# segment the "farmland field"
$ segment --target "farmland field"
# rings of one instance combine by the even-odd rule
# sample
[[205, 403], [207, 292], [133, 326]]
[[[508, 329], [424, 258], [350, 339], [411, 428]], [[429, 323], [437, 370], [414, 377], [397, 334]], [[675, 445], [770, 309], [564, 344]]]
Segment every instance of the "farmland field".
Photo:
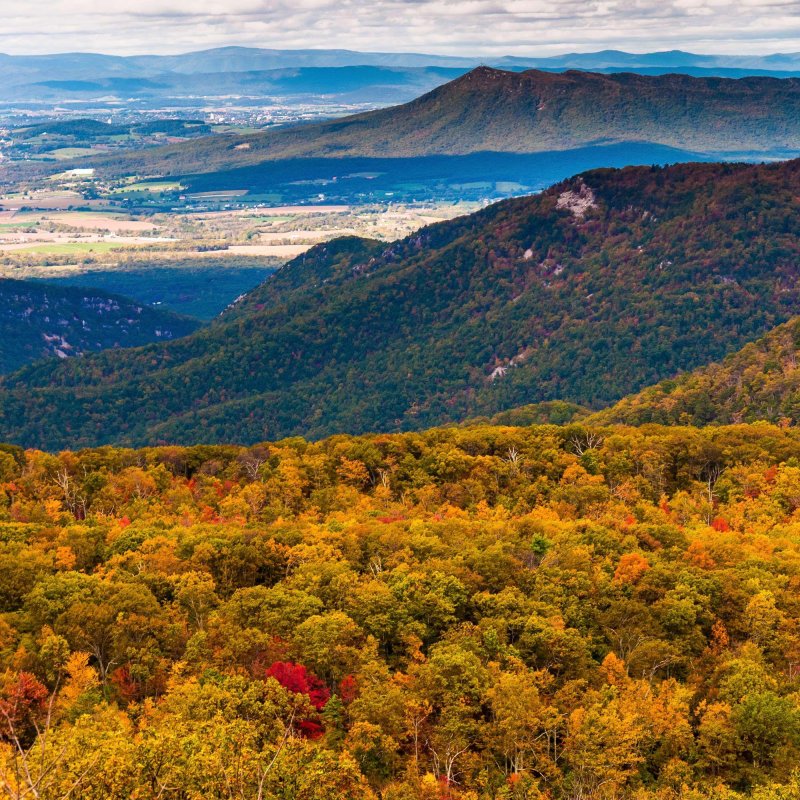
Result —
[[26, 278], [113, 291], [150, 305], [209, 320], [241, 294], [255, 287], [288, 260], [316, 244], [341, 235], [358, 235], [387, 240], [399, 238], [422, 226], [471, 211], [475, 204], [434, 204], [352, 207], [346, 205], [308, 206], [286, 206], [268, 210], [262, 209], [181, 213], [132, 214], [102, 205], [68, 209], [60, 203], [48, 209], [51, 200], [62, 197], [42, 193], [26, 198], [31, 204], [8, 209], [7, 198], [0, 198], [0, 204], [9, 210], [0, 213], [0, 277]]
[[154, 182], [136, 182], [118, 187], [111, 190], [111, 194], [118, 194], [130, 192], [144, 192], [155, 193], [173, 191], [178, 191], [183, 188], [179, 182], [169, 181], [158, 181]]
[[28, 245], [5, 245], [0, 247], [2, 249], [26, 253], [46, 255], [73, 255], [77, 256], [95, 253], [108, 253], [120, 248], [122, 244], [115, 242], [88, 241], [80, 242], [48, 243], [44, 242]]

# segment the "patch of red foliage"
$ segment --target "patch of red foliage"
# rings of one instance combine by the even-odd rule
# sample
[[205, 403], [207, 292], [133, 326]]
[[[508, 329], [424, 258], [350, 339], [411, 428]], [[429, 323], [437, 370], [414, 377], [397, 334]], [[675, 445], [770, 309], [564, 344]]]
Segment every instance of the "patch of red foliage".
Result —
[[37, 713], [42, 710], [49, 695], [49, 690], [32, 674], [24, 671], [18, 673], [16, 678], [5, 684], [0, 691], [0, 730], [7, 737], [19, 737], [23, 730], [32, 726]]
[[358, 696], [359, 690], [358, 684], [354, 675], [346, 675], [340, 682], [338, 688], [338, 694], [343, 703], [346, 705], [350, 703]]
[[[330, 692], [321, 680], [303, 665], [292, 662], [276, 661], [266, 671], [264, 676], [273, 678], [290, 692], [306, 695], [317, 712], [322, 712], [330, 697]], [[318, 738], [325, 731], [322, 725], [317, 719], [307, 718], [298, 723], [299, 730], [306, 738], [313, 739]]]
[[132, 677], [129, 666], [125, 665], [114, 670], [110, 677], [111, 682], [120, 698], [127, 703], [131, 703], [138, 699], [140, 693], [138, 684]]
[[383, 524], [387, 524], [406, 520], [406, 516], [401, 514], [397, 515], [390, 515], [379, 517], [378, 516], [377, 521]]

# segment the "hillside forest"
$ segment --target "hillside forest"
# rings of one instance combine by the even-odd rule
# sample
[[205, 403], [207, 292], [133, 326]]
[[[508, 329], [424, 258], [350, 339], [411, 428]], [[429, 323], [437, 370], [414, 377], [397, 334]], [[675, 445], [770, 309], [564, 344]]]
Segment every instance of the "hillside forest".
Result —
[[[717, 361], [800, 314], [800, 227], [800, 159], [776, 164], [692, 164], [591, 171], [535, 195], [500, 202], [467, 216], [433, 224], [392, 244], [348, 236], [317, 246], [290, 262], [208, 325], [188, 336], [147, 346], [35, 363], [0, 379], [0, 440], [49, 450], [107, 445], [145, 446], [165, 443], [251, 443], [299, 435], [314, 439], [342, 433], [423, 429], [544, 401], [568, 401], [597, 411], [664, 379]], [[776, 423], [784, 414], [775, 407], [766, 418]]]

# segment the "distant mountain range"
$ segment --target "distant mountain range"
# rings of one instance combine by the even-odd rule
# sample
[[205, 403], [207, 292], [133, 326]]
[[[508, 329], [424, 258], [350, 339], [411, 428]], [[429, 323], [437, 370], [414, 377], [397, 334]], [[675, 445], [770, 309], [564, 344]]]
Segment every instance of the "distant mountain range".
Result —
[[364, 52], [328, 49], [284, 50], [232, 46], [174, 55], [115, 56], [91, 53], [72, 53], [45, 55], [0, 55], [0, 75], [17, 83], [46, 79], [57, 75], [65, 80], [95, 79], [101, 75], [125, 78], [154, 78], [167, 74], [239, 73], [270, 70], [309, 68], [336, 68], [362, 66], [401, 68], [442, 67], [470, 69], [480, 65], [514, 68], [613, 70], [664, 69], [679, 71], [685, 68], [720, 70], [800, 71], [800, 53], [757, 55], [715, 55], [690, 53], [678, 50], [637, 54], [616, 50], [608, 50], [543, 57], [512, 56], [496, 57], [465, 56], [461, 57], [413, 53]]
[[0, 282], [0, 374], [15, 370], [30, 362], [50, 357], [66, 358], [109, 348], [131, 347], [157, 341], [165, 341], [186, 335], [200, 327], [198, 321], [166, 311], [158, 310], [117, 295], [94, 289], [55, 286], [2, 278]]
[[540, 69], [553, 72], [575, 69], [599, 72], [636, 72], [653, 75], [674, 72], [698, 76], [741, 77], [748, 75], [800, 76], [800, 53], [747, 56], [702, 55], [676, 51], [636, 54], [613, 50], [546, 57], [456, 57], [409, 53], [366, 53], [343, 50], [278, 50], [238, 47], [227, 47], [178, 55], [124, 57], [87, 53], [75, 53], [35, 56], [0, 55], [0, 101], [49, 102], [66, 99], [83, 100], [135, 99], [152, 103], [209, 96], [237, 96], [257, 100], [272, 97], [303, 97], [308, 103], [334, 99], [340, 102], [387, 104], [405, 101], [482, 64], [510, 70]]
[[800, 313], [800, 160], [767, 165], [700, 164], [593, 171], [561, 183], [537, 196], [506, 200], [467, 217], [431, 226], [393, 244], [350, 238], [318, 246], [285, 267], [209, 326], [180, 340], [127, 350], [29, 366], [0, 382], [0, 439], [49, 448], [116, 443], [255, 441], [297, 434], [318, 437], [333, 433], [424, 428], [548, 400], [562, 400], [597, 409], [670, 376], [716, 361]]

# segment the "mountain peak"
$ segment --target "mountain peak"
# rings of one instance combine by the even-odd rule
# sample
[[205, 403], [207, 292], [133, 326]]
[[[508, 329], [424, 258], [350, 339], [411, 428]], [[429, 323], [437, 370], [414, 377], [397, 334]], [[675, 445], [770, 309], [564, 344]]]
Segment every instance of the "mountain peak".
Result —
[[[248, 147], [235, 148], [230, 137], [207, 137], [134, 154], [99, 155], [74, 166], [94, 166], [103, 178], [134, 174], [169, 176], [219, 172], [285, 159], [308, 158], [400, 158], [487, 153], [537, 153], [634, 142], [667, 147], [692, 155], [762, 153], [771, 156], [797, 152], [800, 145], [800, 79], [743, 78], [739, 80], [668, 75], [650, 76], [625, 73], [510, 71], [482, 65], [409, 103], [318, 123], [251, 134], [238, 140]], [[64, 169], [63, 162], [53, 166], [15, 167], [16, 174]]]
[[498, 81], [507, 79], [510, 77], [516, 78], [519, 73], [512, 72], [507, 70], [500, 69], [486, 65], [480, 65], [449, 84], [445, 84], [443, 88], [460, 84], [471, 83], [477, 83], [481, 85], [489, 85]]

